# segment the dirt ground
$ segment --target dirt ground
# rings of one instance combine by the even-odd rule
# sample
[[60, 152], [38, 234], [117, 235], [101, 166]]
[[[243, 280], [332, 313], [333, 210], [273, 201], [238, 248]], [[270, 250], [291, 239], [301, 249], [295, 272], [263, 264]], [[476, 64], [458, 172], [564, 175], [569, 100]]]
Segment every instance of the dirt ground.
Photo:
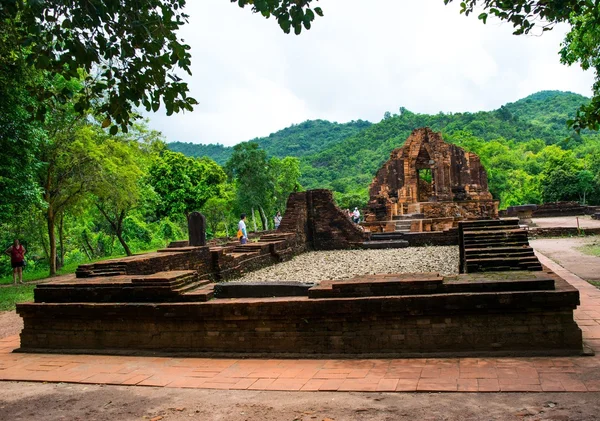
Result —
[[[401, 393], [279, 392], [211, 390], [66, 384], [0, 382], [0, 420], [130, 420], [175, 421], [179, 420], [276, 421], [330, 421], [395, 420], [442, 421], [465, 420], [587, 421], [600, 420], [600, 393]], [[591, 279], [585, 270], [600, 273], [600, 259], [595, 260], [591, 267], [581, 262], [582, 254], [571, 248], [582, 245], [591, 238], [532, 240], [532, 245], [584, 279]], [[0, 312], [0, 337], [17, 334], [22, 326], [22, 320], [13, 312]]]
[[23, 327], [23, 322], [20, 316], [17, 315], [15, 311], [5, 311], [0, 313], [0, 338], [14, 335], [19, 334]]
[[537, 250], [584, 280], [600, 280], [600, 257], [588, 255], [581, 252], [577, 248], [590, 243], [598, 242], [598, 236], [591, 236], [587, 237], [555, 238], [530, 240], [530, 245]]
[[536, 218], [531, 218], [537, 227], [545, 228], [550, 227], [577, 227], [579, 222], [579, 228], [600, 228], [600, 220], [596, 220], [592, 219], [588, 214], [584, 216], [566, 216], [558, 217]]
[[204, 390], [84, 385], [28, 383], [8, 382], [2, 384], [0, 403], [0, 417], [4, 420], [170, 420], [285, 421], [312, 421], [413, 420], [426, 421], [469, 420], [525, 420], [529, 421], [546, 420], [598, 420], [600, 416], [600, 393], [474, 394], [354, 393], [308, 393]]

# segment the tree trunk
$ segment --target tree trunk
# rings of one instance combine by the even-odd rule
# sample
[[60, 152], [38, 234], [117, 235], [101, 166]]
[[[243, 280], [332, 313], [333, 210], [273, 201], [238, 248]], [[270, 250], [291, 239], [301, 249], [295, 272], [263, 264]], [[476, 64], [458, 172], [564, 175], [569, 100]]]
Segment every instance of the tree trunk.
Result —
[[[125, 252], [127, 256], [131, 256], [132, 253], [129, 247], [125, 241], [122, 235], [122, 225], [124, 218], [126, 214], [125, 210], [122, 210], [118, 216], [115, 221], [112, 220], [102, 207], [97, 204], [95, 205], [103, 215], [110, 225], [117, 237]], [[186, 214], [186, 218], [189, 218], [189, 214]]]
[[92, 260], [92, 258], [84, 243], [81, 244], [82, 247], [81, 247], [90, 261]]
[[129, 247], [125, 241], [122, 236], [122, 230], [119, 230], [116, 234], [119, 241], [124, 249], [127, 256], [132, 256], [132, 253]]
[[94, 249], [90, 243], [87, 234], [88, 233], [84, 230], [82, 234], [84, 241], [88, 248], [89, 248], [91, 256], [93, 256], [89, 258], [92, 259], [95, 254]]
[[50, 264], [49, 273], [50, 276], [55, 276], [57, 269], [56, 265], [57, 255], [56, 243], [55, 232], [55, 216], [51, 205], [49, 205], [47, 212], [47, 222], [49, 241], [49, 266]]
[[259, 212], [261, 219], [263, 227], [263, 231], [267, 231], [269, 228], [268, 224], [268, 220], [265, 213], [263, 208], [261, 207], [263, 206], [259, 206]]
[[254, 233], [257, 233], [257, 227], [256, 223], [254, 207], [251, 208], [253, 224], [254, 229]]
[[122, 235], [123, 223], [122, 225], [125, 215], [125, 211], [121, 211], [121, 212], [118, 218], [116, 226], [114, 227], [118, 239], [123, 247], [125, 251], [127, 256], [131, 256], [133, 254], [132, 253], [129, 247], [125, 241]]
[[229, 238], [228, 229], [228, 224], [226, 218], [223, 218], [223, 222], [225, 229], [226, 233], [226, 237]]
[[59, 237], [60, 253], [58, 256], [58, 260], [57, 269], [60, 270], [64, 265], [64, 257], [65, 253], [64, 246], [64, 213], [63, 211], [60, 215], [59, 224]]
[[40, 241], [42, 245], [46, 259], [49, 259], [49, 253], [47, 245], [44, 237], [43, 232], [41, 225], [37, 227], [39, 232]]

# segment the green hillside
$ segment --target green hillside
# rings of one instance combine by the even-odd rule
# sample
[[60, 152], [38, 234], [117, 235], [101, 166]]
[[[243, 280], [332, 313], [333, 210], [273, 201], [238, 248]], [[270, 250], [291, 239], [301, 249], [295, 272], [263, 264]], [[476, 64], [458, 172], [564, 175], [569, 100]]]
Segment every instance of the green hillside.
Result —
[[[580, 136], [568, 128], [567, 121], [575, 116], [577, 109], [589, 100], [585, 97], [569, 92], [542, 91], [489, 112], [420, 114], [401, 108], [398, 114], [387, 113], [383, 120], [375, 124], [362, 121], [340, 124], [319, 120], [306, 122], [286, 128], [265, 138], [253, 139], [272, 157], [294, 156], [300, 158], [301, 174], [300, 182], [304, 188], [328, 188], [334, 190], [342, 207], [366, 203], [368, 187], [376, 171], [388, 158], [391, 151], [401, 146], [413, 130], [420, 127], [428, 127], [442, 132], [445, 139], [479, 155], [488, 173], [492, 195], [501, 200], [501, 207], [526, 203], [537, 203], [554, 199], [590, 200], [592, 191], [600, 186], [600, 138], [597, 133], [583, 132]], [[206, 155], [220, 163], [225, 162], [231, 150], [220, 145], [195, 145], [174, 143], [168, 147], [194, 156]], [[569, 163], [567, 167], [559, 167], [565, 162]], [[582, 196], [581, 188], [588, 186]]]
[[[271, 156], [282, 158], [288, 156], [301, 157], [318, 152], [347, 138], [372, 125], [370, 122], [360, 120], [342, 124], [321, 120], [310, 120], [299, 124], [291, 126], [265, 137], [252, 139], [251, 142], [255, 142]], [[183, 153], [189, 156], [199, 157], [206, 156], [214, 160], [221, 165], [225, 164], [233, 152], [233, 148], [217, 144], [200, 144], [177, 142], [167, 144], [169, 148], [174, 151]]]
[[355, 186], [367, 186], [378, 168], [387, 160], [390, 152], [401, 145], [414, 129], [427, 126], [437, 131], [442, 131], [447, 139], [466, 133], [486, 141], [491, 141], [500, 139], [520, 143], [540, 138], [547, 145], [562, 143], [568, 138], [579, 139], [577, 135], [568, 129], [566, 123], [568, 119], [573, 117], [578, 107], [588, 99], [580, 95], [555, 91], [540, 92], [491, 112], [461, 113], [448, 114], [440, 113], [434, 115], [416, 114], [402, 108], [400, 114], [393, 115], [343, 141], [302, 159], [302, 184], [308, 188], [327, 187], [343, 193]]

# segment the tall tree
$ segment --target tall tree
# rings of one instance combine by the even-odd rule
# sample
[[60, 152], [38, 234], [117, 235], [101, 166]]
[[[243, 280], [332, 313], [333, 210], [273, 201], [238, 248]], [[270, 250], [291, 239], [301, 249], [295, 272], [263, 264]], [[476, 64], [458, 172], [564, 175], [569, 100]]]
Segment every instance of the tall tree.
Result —
[[140, 200], [143, 187], [142, 178], [146, 172], [150, 159], [137, 141], [128, 136], [121, 136], [117, 138], [107, 137], [101, 143], [100, 150], [97, 156], [98, 162], [97, 174], [92, 184], [92, 192], [95, 197], [95, 205], [99, 211], [106, 219], [128, 256], [133, 255], [123, 235], [123, 223], [129, 212], [137, 206]]
[[269, 160], [269, 172], [274, 184], [274, 209], [270, 211], [284, 211], [286, 206], [287, 200], [290, 193], [300, 190], [301, 188], [299, 181], [301, 175], [300, 168], [300, 162], [298, 158], [292, 157], [286, 157], [282, 159], [274, 157]]
[[270, 210], [274, 200], [274, 184], [270, 173], [265, 151], [259, 148], [258, 144], [251, 142], [236, 145], [232, 154], [225, 167], [230, 176], [236, 180], [237, 192], [237, 200], [240, 207], [248, 209], [252, 211], [254, 218], [254, 210], [260, 211], [259, 212], [264, 231], [268, 229], [268, 221], [266, 215], [265, 209]]
[[74, 205], [88, 193], [93, 184], [96, 167], [94, 152], [97, 148], [94, 130], [79, 119], [66, 115], [55, 119], [48, 123], [52, 128], [48, 127], [48, 139], [40, 147], [40, 159], [42, 164], [38, 173], [38, 178], [44, 204], [49, 240], [50, 275], [56, 275], [57, 265], [56, 223], [61, 220], [64, 213], [69, 207]]
[[[76, 99], [75, 110], [84, 113], [93, 101], [99, 98], [104, 99], [98, 106], [98, 111], [105, 115], [104, 125], [117, 124], [111, 128], [114, 135], [119, 124], [125, 131], [135, 107], [143, 106], [148, 110], [157, 110], [163, 103], [169, 115], [182, 109], [191, 110], [196, 101], [187, 96], [188, 86], [176, 73], [180, 69], [189, 74], [191, 62], [190, 47], [177, 37], [177, 32], [189, 19], [183, 11], [185, 0], [149, 0], [142, 2], [135, 0], [110, 0], [80, 1], [56, 0], [33, 1], [7, 0], [0, 4], [0, 27], [11, 28], [13, 45], [19, 54], [14, 56], [15, 60], [25, 59], [32, 67], [48, 72], [53, 79], [58, 74], [68, 79], [79, 79], [82, 72], [86, 74], [85, 82], [88, 89]], [[52, 92], [41, 88], [35, 91], [39, 98], [46, 98], [50, 95], [63, 101], [71, 98], [72, 94], [67, 85], [64, 90]]]
[[20, 55], [20, 47], [14, 44], [15, 33], [10, 28], [0, 24], [0, 190], [1, 194], [0, 205], [0, 223], [18, 217], [18, 213], [33, 203], [38, 202], [39, 192], [35, 177], [38, 162], [36, 158], [39, 143], [44, 136], [39, 123], [30, 121], [28, 109], [35, 109], [35, 100], [30, 94], [28, 88], [39, 83], [44, 78], [41, 74], [30, 69]]
[[189, 158], [180, 153], [164, 150], [161, 155], [156, 158], [149, 168], [148, 181], [158, 196], [157, 213], [158, 217], [183, 215], [188, 216], [192, 211], [200, 210], [211, 197], [219, 196], [227, 177], [222, 168], [213, 161], [207, 158]]

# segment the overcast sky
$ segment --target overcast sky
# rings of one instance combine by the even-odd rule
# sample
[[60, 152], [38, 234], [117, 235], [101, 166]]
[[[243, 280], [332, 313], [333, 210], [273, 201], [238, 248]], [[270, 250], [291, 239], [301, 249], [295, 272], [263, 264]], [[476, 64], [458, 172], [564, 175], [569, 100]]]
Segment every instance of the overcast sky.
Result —
[[193, 96], [201, 103], [192, 111], [168, 117], [162, 112], [150, 115], [151, 127], [163, 132], [168, 141], [233, 144], [263, 136], [308, 119], [325, 119], [339, 123], [360, 119], [376, 122], [381, 120], [385, 111], [397, 113], [400, 106], [419, 113], [453, 112], [491, 110], [541, 90], [566, 90], [590, 96], [594, 74], [559, 64], [558, 50], [567, 27], [558, 27], [542, 36], [512, 36], [512, 26], [494, 21], [484, 25], [474, 16], [459, 15], [459, 1], [445, 7], [442, 0], [322, 0], [317, 3], [323, 9], [325, 16], [315, 18], [312, 29], [298, 36], [283, 33], [273, 18], [268, 20], [227, 0], [188, 0], [187, 11], [191, 21], [180, 34], [191, 47], [193, 76], [186, 78]]

